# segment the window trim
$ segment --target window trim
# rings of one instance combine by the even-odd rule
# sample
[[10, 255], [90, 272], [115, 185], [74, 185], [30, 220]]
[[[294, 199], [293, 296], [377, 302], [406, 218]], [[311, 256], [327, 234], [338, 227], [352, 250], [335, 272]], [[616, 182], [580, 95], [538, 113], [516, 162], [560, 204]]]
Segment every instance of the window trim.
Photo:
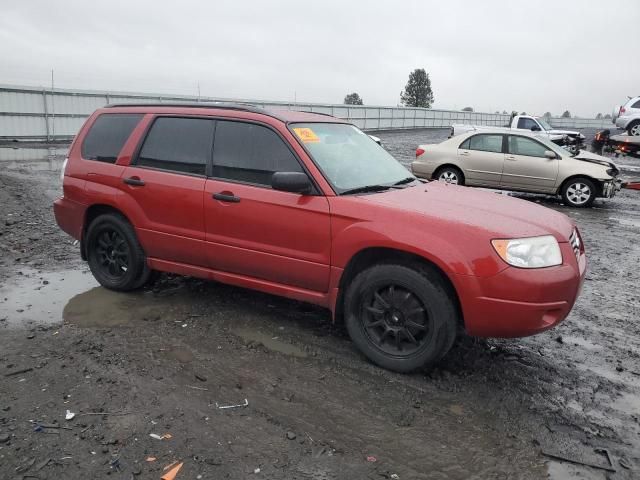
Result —
[[[207, 178], [211, 168], [211, 163], [213, 148], [213, 140], [215, 139], [216, 119], [209, 116], [201, 115], [193, 115], [153, 114], [153, 116], [146, 127], [131, 157], [131, 160], [128, 166], [162, 172], [201, 178]], [[213, 134], [211, 147], [205, 168], [205, 174], [199, 174], [187, 172], [183, 172], [144, 165], [139, 165], [138, 162], [141, 151], [154, 124], [159, 118], [167, 118], [200, 119], [212, 121], [213, 125]]]
[[[247, 119], [223, 117], [210, 117], [215, 118], [217, 127], [217, 121], [224, 121], [256, 125], [268, 128], [278, 136], [291, 153], [311, 182], [312, 186], [312, 191], [306, 195], [313, 196], [324, 196], [315, 179], [306, 166], [302, 161], [290, 144], [279, 131], [269, 124], [253, 120]], [[267, 185], [215, 176], [213, 174], [213, 168], [215, 164], [215, 157], [213, 153], [215, 149], [215, 130], [214, 132], [211, 167], [207, 177], [220, 181], [274, 190], [271, 185]]]
[[[545, 151], [548, 150], [546, 146], [544, 144], [533, 138], [528, 136], [515, 134], [509, 134], [505, 136], [508, 137], [518, 137], [527, 139], [532, 141], [543, 147]], [[509, 141], [507, 138], [506, 143], [506, 154], [522, 156], [536, 158], [547, 158], [543, 155], [542, 157], [538, 156], [530, 155], [526, 155], [514, 153], [511, 153], [509, 149]]]
[[[96, 116], [88, 127], [86, 133], [83, 134], [80, 146], [80, 158], [84, 161], [88, 161], [97, 162], [101, 164], [116, 165], [119, 158], [126, 144], [131, 138], [134, 131], [143, 120], [144, 122], [145, 113], [127, 113], [119, 112], [109, 113], [105, 112]], [[138, 122], [132, 128], [116, 155], [115, 160], [111, 161], [99, 160], [96, 158], [89, 158], [85, 156], [84, 148], [87, 138], [92, 131], [97, 121], [104, 116], [118, 116], [116, 115], [123, 116], [123, 115], [130, 116], [139, 116]]]
[[[506, 153], [505, 140], [506, 135], [502, 133], [496, 133], [478, 132], [468, 137], [459, 144], [457, 150], [466, 150], [479, 152], [490, 153], [495, 153], [502, 154]], [[471, 139], [482, 135], [502, 136], [502, 143], [500, 152], [496, 152], [485, 150], [479, 150], [468, 148], [462, 148], [463, 144], [468, 141], [470, 147]]]

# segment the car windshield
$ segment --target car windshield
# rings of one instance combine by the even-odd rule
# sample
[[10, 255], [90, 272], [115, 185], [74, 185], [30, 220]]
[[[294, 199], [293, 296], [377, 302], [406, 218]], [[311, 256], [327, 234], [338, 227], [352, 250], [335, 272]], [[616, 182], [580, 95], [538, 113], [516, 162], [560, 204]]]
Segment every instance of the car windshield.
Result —
[[297, 136], [308, 151], [317, 165], [338, 194], [342, 194], [381, 190], [409, 183], [416, 178], [393, 157], [366, 134], [356, 127], [349, 124], [327, 123], [297, 123], [290, 126], [293, 132]]
[[540, 125], [544, 130], [549, 131], [547, 130], [552, 130], [552, 127], [542, 118], [537, 118], [537, 120]]
[[540, 135], [541, 136], [536, 136], [537, 140], [544, 144], [548, 148], [561, 156], [569, 156], [573, 157], [578, 153], [572, 153], [566, 149], [554, 143], [544, 136]]

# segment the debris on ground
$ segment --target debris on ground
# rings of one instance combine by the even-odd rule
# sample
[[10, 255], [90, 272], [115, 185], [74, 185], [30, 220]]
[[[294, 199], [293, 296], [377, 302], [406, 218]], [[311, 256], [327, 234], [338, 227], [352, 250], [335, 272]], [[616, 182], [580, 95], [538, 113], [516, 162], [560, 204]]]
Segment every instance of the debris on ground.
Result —
[[173, 462], [173, 463], [167, 466], [162, 469], [167, 472], [161, 477], [161, 480], [174, 480], [179, 472], [183, 465], [183, 462], [177, 463], [179, 462]]
[[220, 405], [216, 402], [215, 404], [218, 409], [231, 409], [243, 407], [247, 407], [249, 404], [248, 399], [245, 398], [244, 403], [240, 404], [232, 405]]
[[65, 416], [65, 420], [67, 420], [68, 421], [74, 419], [76, 415], [75, 413], [70, 411], [71, 410], [66, 410]]

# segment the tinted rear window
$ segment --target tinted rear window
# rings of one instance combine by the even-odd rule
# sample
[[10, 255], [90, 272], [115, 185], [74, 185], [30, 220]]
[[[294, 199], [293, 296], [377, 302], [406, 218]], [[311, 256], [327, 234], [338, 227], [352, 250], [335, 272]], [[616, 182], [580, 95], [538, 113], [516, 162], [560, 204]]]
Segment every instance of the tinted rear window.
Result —
[[137, 165], [185, 173], [205, 175], [207, 162], [211, 156], [213, 144], [214, 124], [213, 120], [193, 118], [160, 117], [154, 122], [145, 140], [137, 161]]
[[91, 127], [82, 144], [81, 153], [83, 158], [87, 159], [113, 163], [117, 160], [118, 155], [133, 130], [141, 119], [143, 115], [139, 114], [102, 114], [95, 121]]

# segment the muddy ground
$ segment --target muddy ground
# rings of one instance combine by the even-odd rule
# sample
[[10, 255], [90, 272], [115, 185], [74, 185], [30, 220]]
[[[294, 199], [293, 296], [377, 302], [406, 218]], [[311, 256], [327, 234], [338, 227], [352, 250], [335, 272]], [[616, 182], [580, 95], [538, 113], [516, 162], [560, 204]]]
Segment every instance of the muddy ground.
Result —
[[[461, 339], [436, 369], [401, 376], [373, 366], [355, 351], [342, 326], [332, 324], [328, 312], [312, 306], [223, 285], [164, 275], [141, 293], [117, 294], [98, 287], [69, 237], [57, 230], [50, 205], [60, 190], [56, 159], [27, 163], [24, 154], [19, 162], [5, 161], [0, 172], [0, 479], [27, 478], [54, 479], [160, 479], [166, 466], [176, 461], [185, 462], [177, 479], [447, 479], [640, 478], [640, 300], [637, 289], [640, 284], [640, 192], [626, 191], [587, 210], [572, 210], [547, 197], [522, 196], [574, 217], [588, 246], [589, 270], [583, 292], [569, 318], [556, 329], [530, 338], [513, 340]], [[440, 140], [446, 131], [380, 133], [386, 147], [404, 162], [411, 158], [417, 144]], [[622, 159], [625, 176], [640, 176], [640, 160]], [[551, 459], [545, 452], [601, 467], [597, 468]], [[76, 417], [65, 421], [67, 409]]]

